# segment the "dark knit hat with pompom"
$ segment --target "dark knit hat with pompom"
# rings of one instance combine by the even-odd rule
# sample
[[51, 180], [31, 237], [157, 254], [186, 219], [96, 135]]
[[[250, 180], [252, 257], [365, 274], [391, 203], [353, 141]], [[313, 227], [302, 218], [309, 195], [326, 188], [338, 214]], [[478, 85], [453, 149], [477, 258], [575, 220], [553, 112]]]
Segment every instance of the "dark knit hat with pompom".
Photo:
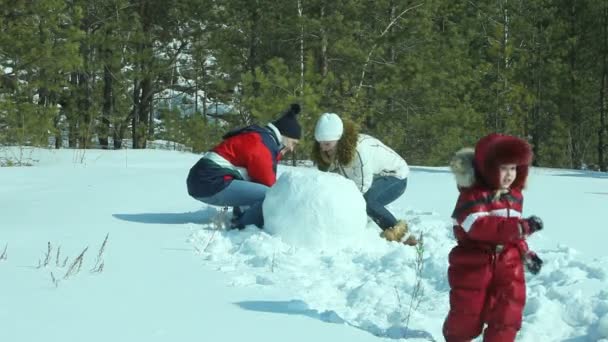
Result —
[[280, 131], [281, 135], [291, 138], [296, 139], [301, 139], [301, 127], [298, 121], [297, 116], [300, 112], [300, 104], [294, 103], [284, 112], [280, 118], [271, 123]]

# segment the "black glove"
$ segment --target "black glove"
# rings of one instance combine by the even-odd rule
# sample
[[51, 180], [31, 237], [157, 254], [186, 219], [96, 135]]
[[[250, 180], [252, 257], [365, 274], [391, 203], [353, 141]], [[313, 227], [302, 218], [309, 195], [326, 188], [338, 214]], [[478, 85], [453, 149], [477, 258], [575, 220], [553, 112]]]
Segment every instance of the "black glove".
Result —
[[537, 216], [533, 215], [528, 218], [522, 220], [522, 233], [527, 236], [531, 235], [534, 233], [543, 229], [543, 221]]
[[524, 263], [527, 270], [531, 273], [535, 275], [539, 273], [542, 267], [543, 263], [542, 259], [540, 259], [536, 253], [530, 251], [525, 254], [524, 259]]

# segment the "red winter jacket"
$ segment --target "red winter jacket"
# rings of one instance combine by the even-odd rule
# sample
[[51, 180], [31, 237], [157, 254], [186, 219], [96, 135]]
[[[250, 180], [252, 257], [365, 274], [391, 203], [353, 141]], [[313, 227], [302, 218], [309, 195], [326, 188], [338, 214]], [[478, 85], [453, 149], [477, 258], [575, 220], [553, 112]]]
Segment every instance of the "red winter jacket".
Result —
[[452, 216], [454, 220], [454, 234], [459, 244], [485, 250], [493, 250], [498, 247], [500, 249], [513, 245], [518, 246], [523, 239], [520, 222], [522, 214], [523, 198], [521, 191], [517, 189], [512, 189], [507, 193], [499, 195], [492, 191], [479, 187], [462, 189]]
[[[449, 254], [448, 280], [450, 287], [450, 309], [442, 330], [446, 341], [469, 341], [480, 335], [485, 323], [484, 342], [513, 342], [521, 324], [526, 297], [523, 256], [528, 249], [521, 227], [523, 200], [521, 189], [525, 183], [531, 158], [531, 151], [528, 144], [514, 137], [491, 135], [480, 140], [474, 151], [470, 150], [461, 155], [459, 160], [453, 161], [452, 168], [458, 181], [460, 193], [452, 216], [455, 222], [453, 229], [457, 244]], [[517, 176], [510, 190], [499, 192], [499, 168], [501, 164], [517, 164]]]
[[252, 132], [242, 133], [225, 140], [212, 150], [229, 162], [233, 166], [243, 168], [246, 170], [249, 180], [271, 187], [276, 181], [276, 165], [280, 159], [279, 146], [277, 143], [276, 148], [272, 149], [265, 143], [262, 135], [258, 132]]
[[253, 125], [230, 132], [224, 136], [224, 140], [210, 151], [205, 153], [201, 159], [191, 168], [187, 179], [188, 193], [195, 198], [203, 198], [211, 196], [222, 190], [234, 179], [256, 182], [271, 187], [276, 181], [277, 164], [281, 157], [281, 135], [274, 125], [270, 124], [264, 127]]

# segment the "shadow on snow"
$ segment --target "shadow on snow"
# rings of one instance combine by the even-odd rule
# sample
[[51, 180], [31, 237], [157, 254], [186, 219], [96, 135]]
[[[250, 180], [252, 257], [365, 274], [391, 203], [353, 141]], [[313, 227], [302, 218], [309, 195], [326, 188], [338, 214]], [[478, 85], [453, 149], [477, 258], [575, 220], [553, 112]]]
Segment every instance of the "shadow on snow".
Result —
[[290, 301], [246, 301], [234, 303], [238, 306], [246, 310], [261, 312], [294, 315], [300, 315], [323, 321], [328, 323], [343, 324], [365, 331], [379, 337], [395, 339], [410, 338], [415, 338], [424, 339], [430, 341], [436, 341], [429, 332], [421, 330], [409, 329], [399, 326], [394, 326], [388, 329], [384, 329], [375, 325], [367, 321], [365, 326], [359, 326], [348, 322], [341, 318], [335, 311], [331, 310], [320, 312], [314, 309], [310, 309], [306, 303], [300, 300], [292, 300]]

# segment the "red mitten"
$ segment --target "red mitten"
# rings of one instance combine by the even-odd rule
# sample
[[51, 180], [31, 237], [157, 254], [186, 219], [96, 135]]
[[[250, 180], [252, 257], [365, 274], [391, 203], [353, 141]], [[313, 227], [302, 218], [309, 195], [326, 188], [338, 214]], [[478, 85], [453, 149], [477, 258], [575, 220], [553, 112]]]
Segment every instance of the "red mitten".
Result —
[[524, 219], [521, 220], [520, 224], [522, 236], [526, 237], [533, 234], [534, 233], [543, 229], [543, 221], [537, 216], [532, 215], [528, 218]]
[[539, 273], [542, 267], [543, 263], [542, 259], [539, 258], [537, 254], [531, 251], [528, 251], [524, 256], [524, 264], [527, 270], [531, 273], [535, 275]]

